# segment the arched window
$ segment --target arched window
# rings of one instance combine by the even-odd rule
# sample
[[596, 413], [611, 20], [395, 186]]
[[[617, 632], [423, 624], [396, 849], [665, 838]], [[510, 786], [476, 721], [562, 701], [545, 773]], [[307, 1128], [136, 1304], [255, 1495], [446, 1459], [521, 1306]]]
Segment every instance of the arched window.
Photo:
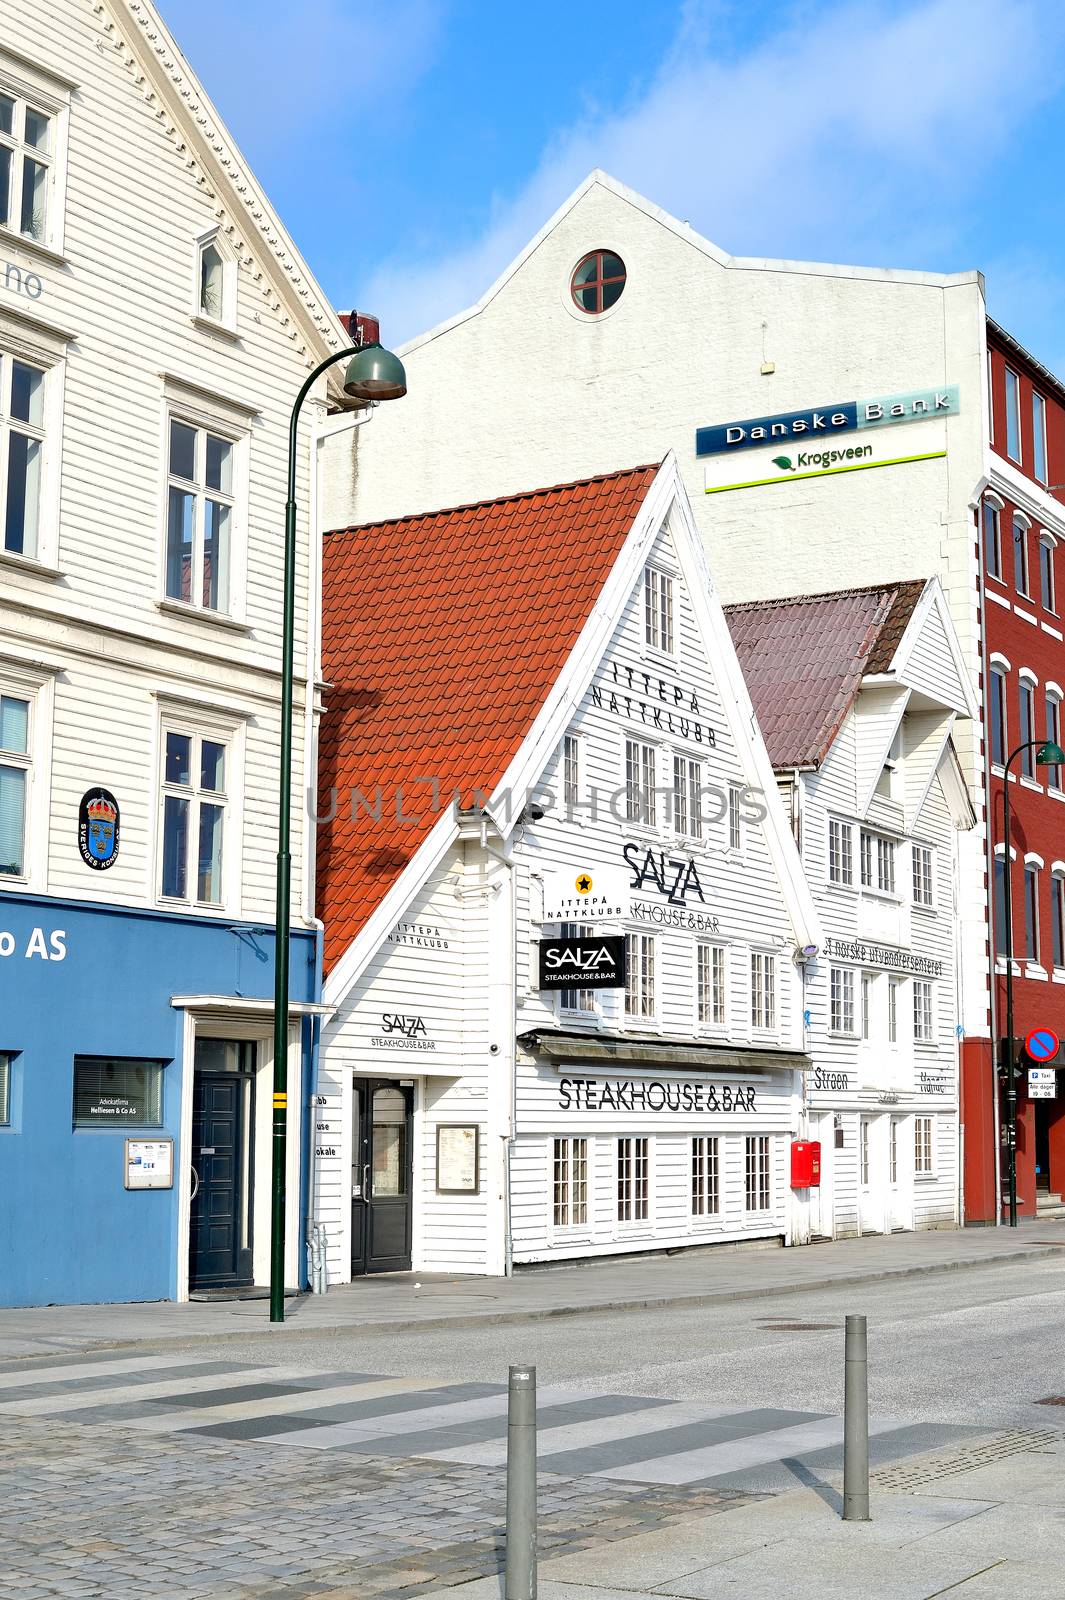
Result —
[[1052, 939], [1052, 958], [1055, 969], [1065, 968], [1065, 864], [1055, 862], [1051, 879]]
[[1016, 512], [1013, 517], [1013, 572], [1015, 588], [1020, 595], [1029, 596], [1028, 533], [1028, 522]]
[[1000, 507], [998, 502], [988, 496], [984, 501], [983, 510], [983, 533], [985, 566], [989, 576], [1001, 580], [1002, 574], [1000, 516]]
[[1052, 613], [1056, 612], [1056, 591], [1054, 561], [1054, 548], [1055, 542], [1051, 536], [1045, 532], [1040, 535], [1039, 543], [1040, 576], [1041, 586], [1041, 601], [1044, 609]]
[[988, 691], [988, 714], [990, 749], [990, 758], [993, 765], [1004, 767], [1007, 754], [1006, 680], [1007, 668], [1000, 659], [992, 663], [989, 674]]
[[1040, 955], [1039, 880], [1043, 862], [1040, 857], [1030, 854], [1025, 857], [1024, 872], [1024, 903], [1025, 957], [1028, 962], [1038, 963]]
[[[1048, 684], [1046, 690], [1045, 713], [1045, 739], [1059, 745], [1061, 741], [1061, 691], [1057, 685]], [[1061, 768], [1055, 764], [1044, 768], [1046, 776], [1048, 788], [1060, 792], [1062, 787]]]
[[1036, 740], [1035, 705], [1035, 674], [1023, 667], [1019, 673], [1019, 719], [1017, 733], [1017, 742], [1025, 746], [1020, 757], [1021, 776], [1033, 780], [1036, 774], [1035, 763], [1035, 752], [1031, 745]]

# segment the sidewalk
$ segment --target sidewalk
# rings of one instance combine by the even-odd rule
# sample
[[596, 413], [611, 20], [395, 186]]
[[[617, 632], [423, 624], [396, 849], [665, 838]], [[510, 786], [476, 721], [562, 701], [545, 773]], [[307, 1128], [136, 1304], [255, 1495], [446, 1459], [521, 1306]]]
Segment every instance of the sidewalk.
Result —
[[[1003, 1229], [932, 1231], [855, 1239], [788, 1249], [698, 1249], [665, 1256], [609, 1260], [523, 1271], [511, 1279], [402, 1274], [366, 1278], [330, 1290], [325, 1296], [304, 1296], [287, 1301], [284, 1331], [322, 1334], [363, 1328], [381, 1332], [541, 1319], [586, 1311], [715, 1304], [749, 1298], [766, 1298], [894, 1278], [1065, 1255], [1065, 1223], [1028, 1223], [1015, 1232]], [[208, 1337], [212, 1339], [240, 1338], [271, 1330], [266, 1299], [224, 1302], [156, 1303], [115, 1306], [60, 1306], [0, 1310], [0, 1359], [40, 1354], [57, 1349], [83, 1350]]]
[[[637, 1600], [646, 1596], [678, 1596], [693, 1600], [781, 1600], [929, 1600], [949, 1594], [960, 1600], [1000, 1600], [1007, 1595], [1024, 1595], [1025, 1600], [1060, 1600], [1065, 1592], [1065, 1433], [1048, 1429], [1046, 1438], [1024, 1432], [992, 1434], [974, 1444], [887, 1468], [871, 1475], [871, 1523], [842, 1523], [839, 1474], [828, 1474], [791, 1492], [539, 1564], [538, 1600]], [[433, 1591], [432, 1600], [501, 1600], [502, 1575]]]

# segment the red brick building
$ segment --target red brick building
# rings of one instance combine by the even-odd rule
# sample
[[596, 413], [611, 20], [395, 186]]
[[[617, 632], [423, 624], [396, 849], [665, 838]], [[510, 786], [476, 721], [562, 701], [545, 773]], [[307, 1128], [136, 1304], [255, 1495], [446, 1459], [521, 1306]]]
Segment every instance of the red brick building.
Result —
[[[1006, 964], [1004, 770], [1011, 754], [1028, 740], [1062, 740], [1065, 687], [1065, 413], [1065, 387], [999, 326], [988, 322], [988, 374], [991, 427], [990, 472], [981, 507], [981, 578], [985, 744], [989, 777], [989, 880], [992, 884], [993, 998], [994, 1035], [1001, 1040], [1006, 1034]], [[1034, 749], [1018, 755], [1010, 765], [1012, 937], [1015, 1038], [1022, 1039], [1031, 1028], [1048, 1027], [1065, 1039], [1065, 769], [1036, 766]], [[1022, 1219], [1052, 1207], [1065, 1189], [1065, 1099], [1030, 1099], [1027, 1060], [1020, 1052], [1017, 1146], [1018, 1213]], [[975, 1220], [986, 1206], [990, 1183], [987, 1139], [974, 1139], [965, 1156], [968, 1214]], [[975, 1132], [988, 1108], [978, 1106], [975, 1073], [970, 1073], [966, 1128]], [[1004, 1195], [1007, 1165], [1003, 1147], [1000, 1177]], [[1000, 1113], [1005, 1122], [1004, 1085]]]

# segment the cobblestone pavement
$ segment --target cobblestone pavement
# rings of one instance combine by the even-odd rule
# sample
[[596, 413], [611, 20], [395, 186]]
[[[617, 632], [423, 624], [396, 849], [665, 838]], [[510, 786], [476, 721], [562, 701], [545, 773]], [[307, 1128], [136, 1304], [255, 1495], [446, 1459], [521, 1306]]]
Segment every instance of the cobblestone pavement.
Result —
[[[418, 1459], [281, 1449], [261, 1443], [217, 1440], [192, 1433], [147, 1435], [126, 1427], [6, 1416], [0, 1468], [0, 1589], [6, 1600], [52, 1600], [56, 1597], [114, 1600], [133, 1594], [165, 1593], [168, 1600], [230, 1600], [261, 1596], [276, 1600], [359, 1600], [377, 1596], [398, 1600], [495, 1572], [501, 1566], [505, 1483], [500, 1469]], [[667, 1487], [540, 1473], [540, 1547], [544, 1557], [586, 1550], [756, 1499], [752, 1494], [702, 1487]]]

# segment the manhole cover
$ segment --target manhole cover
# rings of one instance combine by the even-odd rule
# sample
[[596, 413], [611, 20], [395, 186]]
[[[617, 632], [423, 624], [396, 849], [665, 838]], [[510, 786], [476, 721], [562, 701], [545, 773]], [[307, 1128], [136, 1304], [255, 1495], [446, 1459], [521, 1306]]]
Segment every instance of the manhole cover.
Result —
[[837, 1330], [841, 1325], [834, 1322], [816, 1322], [788, 1321], [772, 1319], [758, 1319], [758, 1324], [767, 1331], [824, 1331]]
[[1056, 1406], [1065, 1406], [1065, 1395], [1054, 1396], [1046, 1397], [1034, 1402], [1041, 1405]]

